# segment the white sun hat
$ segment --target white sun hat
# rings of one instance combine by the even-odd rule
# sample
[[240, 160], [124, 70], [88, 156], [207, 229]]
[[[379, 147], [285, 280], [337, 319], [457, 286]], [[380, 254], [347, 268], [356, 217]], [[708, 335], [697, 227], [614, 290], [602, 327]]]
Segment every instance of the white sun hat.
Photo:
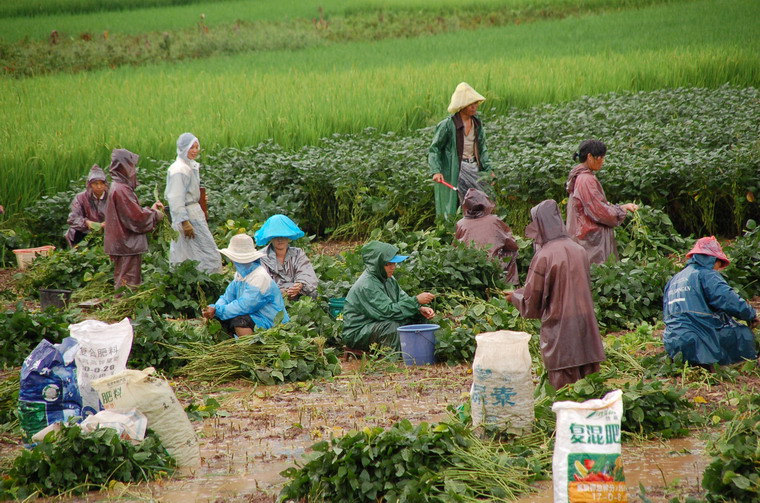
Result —
[[231, 238], [228, 248], [219, 249], [219, 252], [227, 257], [234, 262], [243, 263], [249, 263], [259, 259], [267, 254], [265, 251], [256, 249], [252, 237], [246, 234], [237, 234]]
[[449, 113], [454, 114], [466, 107], [474, 103], [481, 103], [485, 101], [485, 97], [484, 97], [473, 89], [469, 84], [462, 82], [456, 88], [452, 95], [450, 104], [448, 108]]

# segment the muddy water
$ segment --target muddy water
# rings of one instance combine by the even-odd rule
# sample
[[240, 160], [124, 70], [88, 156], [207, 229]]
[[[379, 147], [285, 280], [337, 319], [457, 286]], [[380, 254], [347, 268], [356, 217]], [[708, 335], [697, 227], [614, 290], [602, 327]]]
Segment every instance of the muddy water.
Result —
[[[624, 443], [622, 450], [626, 483], [628, 488], [629, 502], [639, 501], [639, 484], [643, 485], [649, 493], [653, 488], [659, 489], [678, 486], [682, 491], [690, 489], [700, 492], [701, 476], [708, 462], [704, 455], [704, 442], [694, 437], [675, 439], [665, 442]], [[517, 503], [553, 503], [553, 484], [549, 481], [537, 484], [537, 492], [519, 499]]]

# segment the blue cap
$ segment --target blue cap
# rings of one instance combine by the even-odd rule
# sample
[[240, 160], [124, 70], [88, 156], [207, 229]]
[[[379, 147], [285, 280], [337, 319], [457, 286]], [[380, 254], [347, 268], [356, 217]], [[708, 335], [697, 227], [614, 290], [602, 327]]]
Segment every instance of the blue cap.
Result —
[[398, 263], [402, 262], [408, 258], [408, 256], [398, 255], [396, 255], [387, 262], [389, 263]]

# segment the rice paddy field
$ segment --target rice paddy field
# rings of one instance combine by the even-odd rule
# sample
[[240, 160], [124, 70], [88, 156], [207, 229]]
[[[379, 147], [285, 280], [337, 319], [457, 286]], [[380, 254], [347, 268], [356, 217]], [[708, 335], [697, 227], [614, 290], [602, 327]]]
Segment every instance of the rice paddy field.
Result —
[[[171, 159], [174, 140], [179, 133], [189, 129], [199, 136], [206, 154], [225, 148], [253, 145], [270, 138], [287, 148], [315, 144], [335, 133], [357, 132], [369, 127], [384, 131], [408, 132], [433, 124], [442, 118], [452, 87], [465, 79], [488, 98], [483, 114], [505, 114], [511, 109], [564, 101], [609, 91], [644, 90], [684, 86], [715, 87], [728, 83], [741, 87], [757, 85], [760, 75], [760, 39], [757, 25], [758, 3], [749, 0], [671, 2], [616, 11], [483, 29], [459, 30], [439, 35], [327, 44], [296, 50], [269, 50], [169, 64], [155, 63], [88, 72], [52, 74], [38, 78], [0, 78], [0, 136], [3, 177], [2, 200], [13, 214], [42, 195], [67, 187], [69, 180], [80, 177], [91, 163], [108, 164], [109, 152], [116, 147], [128, 148], [146, 159]], [[419, 17], [434, 16], [429, 3], [419, 3]], [[140, 21], [123, 25], [154, 29]], [[305, 3], [293, 16], [308, 15]], [[374, 3], [358, 3], [356, 9], [370, 9]], [[5, 17], [10, 24], [25, 18]]]

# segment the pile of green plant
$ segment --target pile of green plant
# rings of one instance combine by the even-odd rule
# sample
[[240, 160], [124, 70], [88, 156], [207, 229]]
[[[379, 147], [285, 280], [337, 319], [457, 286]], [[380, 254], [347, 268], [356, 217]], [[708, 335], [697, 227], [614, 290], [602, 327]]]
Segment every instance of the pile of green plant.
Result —
[[288, 323], [248, 335], [229, 339], [217, 344], [211, 344], [203, 342], [186, 342], [179, 346], [171, 346], [179, 359], [188, 362], [177, 370], [177, 374], [195, 381], [221, 383], [240, 378], [268, 384], [299, 381], [330, 377], [339, 374], [341, 367], [334, 349], [325, 347], [326, 339], [317, 335], [312, 324], [299, 325]]
[[622, 225], [614, 229], [619, 253], [622, 258], [626, 258], [630, 260], [641, 261], [669, 256], [682, 257], [691, 248], [692, 240], [684, 238], [675, 229], [669, 216], [663, 211], [644, 205], [640, 205], [639, 210], [629, 215]]
[[173, 376], [179, 367], [183, 364], [182, 360], [177, 359], [177, 353], [174, 348], [190, 344], [203, 344], [212, 345], [228, 338], [218, 321], [213, 321], [206, 323], [200, 320], [185, 320], [171, 321], [146, 308], [142, 308], [131, 319], [131, 323], [134, 330], [134, 336], [128, 367], [141, 369], [152, 366], [168, 376]]
[[103, 236], [101, 232], [90, 236], [75, 248], [64, 248], [56, 250], [47, 257], [39, 257], [24, 271], [18, 284], [19, 289], [28, 295], [37, 296], [39, 288], [50, 288], [76, 290], [85, 286], [95, 275], [100, 274], [109, 277], [113, 277], [113, 265], [103, 251]]
[[0, 311], [0, 338], [3, 342], [0, 346], [0, 368], [11, 367], [20, 367], [24, 360], [42, 339], [46, 339], [52, 343], [58, 343], [69, 334], [68, 325], [74, 322], [73, 314], [52, 309], [41, 312], [28, 311], [20, 301], [13, 310]]
[[530, 482], [544, 476], [550, 453], [547, 449], [535, 449], [535, 436], [523, 443], [501, 444], [481, 441], [474, 436], [469, 428], [456, 420], [434, 424], [422, 423], [414, 427], [408, 420], [403, 420], [387, 429], [376, 427], [350, 432], [342, 437], [316, 443], [301, 465], [284, 470], [281, 474], [290, 480], [280, 492], [280, 500], [373, 502], [378, 501], [412, 501], [425, 502], [448, 501], [468, 502], [486, 498], [490, 501], [513, 501], [516, 496], [531, 491]]
[[757, 433], [760, 429], [760, 397], [755, 394], [745, 398], [739, 403], [736, 416], [725, 424], [725, 428], [721, 434], [708, 444], [707, 453], [714, 458], [703, 474], [702, 485], [707, 491], [707, 501], [716, 503], [725, 502], [760, 503], [760, 473], [757, 468], [760, 464], [760, 446]]
[[129, 482], [147, 481], [170, 475], [176, 467], [175, 461], [167, 454], [158, 437], [149, 432], [144, 441], [137, 445], [121, 440], [117, 431], [111, 428], [103, 428], [90, 433], [83, 433], [77, 425], [64, 425], [60, 431], [50, 433], [32, 449], [22, 451], [14, 461], [12, 467], [0, 476], [0, 500], [21, 500], [36, 496], [52, 496], [66, 494], [81, 494], [91, 490], [101, 488], [112, 481]]
[[17, 419], [17, 408], [19, 392], [20, 380], [19, 372], [15, 371], [0, 371], [0, 427], [11, 424], [16, 423]]
[[665, 439], [682, 437], [688, 434], [689, 428], [704, 425], [704, 419], [694, 409], [692, 403], [683, 397], [685, 390], [676, 390], [659, 380], [646, 381], [642, 379], [621, 384], [608, 382], [618, 376], [614, 371], [606, 374], [598, 373], [589, 375], [571, 385], [555, 390], [547, 383], [538, 390], [539, 396], [536, 406], [536, 417], [540, 419], [540, 423], [553, 428], [554, 424], [551, 406], [554, 401], [568, 401], [581, 402], [592, 399], [598, 399], [614, 389], [621, 389], [623, 393], [623, 404], [624, 416], [621, 423], [622, 430], [638, 436], [660, 438]]

